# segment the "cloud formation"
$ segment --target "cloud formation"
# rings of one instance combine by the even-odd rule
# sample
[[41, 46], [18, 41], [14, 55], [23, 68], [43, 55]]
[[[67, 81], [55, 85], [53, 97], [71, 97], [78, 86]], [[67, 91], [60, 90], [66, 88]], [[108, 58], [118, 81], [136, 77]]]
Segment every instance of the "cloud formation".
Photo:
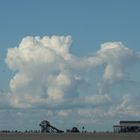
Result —
[[99, 50], [97, 54], [102, 60], [102, 61], [105, 65], [105, 67], [102, 81], [101, 82], [98, 89], [99, 93], [103, 93], [107, 92], [108, 93], [113, 84], [114, 84], [123, 80], [127, 80], [126, 77], [127, 79], [126, 71], [125, 71], [127, 67], [128, 67], [135, 63], [139, 60], [138, 56], [134, 51], [130, 49], [125, 47], [121, 42], [109, 42], [101, 45], [101, 50]]
[[[125, 72], [126, 68], [139, 61], [139, 55], [132, 50], [126, 47], [120, 42], [109, 42], [102, 44], [100, 50], [93, 54], [82, 58], [75, 56], [70, 52], [70, 47], [72, 43], [72, 39], [71, 36], [51, 36], [53, 37], [44, 36], [43, 38], [37, 37], [33, 37], [29, 36], [24, 38], [23, 38], [19, 46], [14, 48], [9, 48], [6, 59], [7, 64], [11, 70], [15, 71], [15, 76], [11, 79], [10, 83], [10, 87], [11, 91], [9, 100], [12, 107], [19, 108], [32, 108], [36, 107], [55, 108], [65, 106], [87, 105], [97, 105], [104, 103], [111, 102], [111, 98], [109, 95], [111, 88], [116, 84], [126, 79], [127, 77]], [[96, 91], [90, 91], [90, 94], [85, 94], [81, 96], [80, 88], [88, 82], [86, 80], [87, 78], [85, 73], [92, 73], [95, 68], [103, 66], [103, 75], [101, 80], [97, 84]]]
[[[8, 49], [7, 56], [5, 60], [9, 68], [16, 73], [10, 82], [10, 90], [7, 94], [3, 92], [0, 93], [0, 104], [1, 108], [19, 109], [15, 112], [15, 116], [12, 114], [18, 120], [19, 115], [22, 116], [23, 123], [31, 117], [30, 112], [34, 112], [34, 121], [38, 121], [45, 116], [52, 119], [50, 121], [56, 120], [54, 116], [57, 116], [59, 121], [54, 122], [61, 126], [64, 121], [71, 120], [71, 123], [75, 122], [82, 125], [87, 124], [92, 127], [93, 124], [103, 127], [106, 122], [111, 123], [110, 121], [114, 122], [118, 120], [126, 119], [130, 118], [135, 119], [140, 115], [139, 108], [140, 106], [138, 100], [140, 96], [138, 92], [140, 88], [131, 94], [127, 89], [125, 90], [119, 89], [121, 84], [134, 84], [133, 79], [129, 79], [127, 70], [140, 61], [140, 53], [126, 47], [120, 42], [109, 42], [102, 44], [98, 51], [84, 57], [78, 57], [72, 54], [70, 51], [72, 40], [71, 36], [44, 36], [43, 38], [28, 36], [23, 38], [18, 47], [10, 48]], [[7, 115], [10, 110], [4, 111]], [[100, 74], [100, 78], [96, 77]], [[19, 123], [18, 127], [22, 127]], [[26, 110], [20, 110], [20, 108], [24, 109]], [[118, 86], [118, 89], [115, 87]]]

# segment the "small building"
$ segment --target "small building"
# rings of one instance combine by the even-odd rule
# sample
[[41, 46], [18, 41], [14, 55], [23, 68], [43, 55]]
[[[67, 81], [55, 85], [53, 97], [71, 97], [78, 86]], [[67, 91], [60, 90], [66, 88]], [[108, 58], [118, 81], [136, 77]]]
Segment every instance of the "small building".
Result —
[[133, 133], [140, 132], [140, 121], [120, 121], [120, 124], [119, 125], [115, 125], [113, 126], [114, 128], [114, 132], [120, 133], [131, 132], [135, 132]]
[[79, 129], [76, 127], [71, 128], [73, 129], [67, 129], [67, 132], [70, 133], [80, 133]]

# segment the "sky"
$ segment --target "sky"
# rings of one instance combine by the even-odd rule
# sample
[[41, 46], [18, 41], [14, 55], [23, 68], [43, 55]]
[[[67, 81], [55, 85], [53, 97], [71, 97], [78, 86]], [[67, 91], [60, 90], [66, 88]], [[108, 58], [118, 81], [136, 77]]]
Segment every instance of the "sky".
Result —
[[58, 0], [26, 0], [22, 1], [16, 0], [11, 1], [7, 0], [1, 0], [0, 3], [0, 88], [0, 130], [7, 129], [14, 130], [39, 129], [39, 123], [43, 120], [47, 120], [57, 127], [65, 130], [74, 126], [80, 129], [84, 126], [89, 131], [95, 130], [100, 131], [113, 130], [112, 126], [122, 120], [140, 120], [140, 105], [139, 101], [140, 97], [140, 78], [139, 74], [140, 68], [140, 13], [140, 0], [105, 0]]

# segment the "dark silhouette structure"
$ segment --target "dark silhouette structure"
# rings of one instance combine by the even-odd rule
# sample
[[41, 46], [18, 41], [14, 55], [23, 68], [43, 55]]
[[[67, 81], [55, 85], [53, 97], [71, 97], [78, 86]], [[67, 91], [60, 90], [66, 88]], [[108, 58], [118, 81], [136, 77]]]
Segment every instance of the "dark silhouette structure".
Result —
[[78, 128], [76, 127], [71, 128], [73, 129], [68, 129], [67, 132], [72, 133], [79, 133], [80, 132]]
[[73, 127], [71, 131], [72, 132], [80, 133], [78, 132], [80, 132], [78, 128], [77, 127]]
[[120, 124], [119, 125], [115, 125], [113, 126], [114, 128], [114, 132], [123, 133], [130, 132], [137, 133], [135, 132], [140, 132], [140, 121], [120, 121]]
[[54, 132], [58, 133], [62, 133], [65, 132], [61, 130], [56, 128], [57, 127], [52, 126], [49, 121], [45, 120], [44, 120], [40, 123], [41, 129], [41, 133], [54, 133]]

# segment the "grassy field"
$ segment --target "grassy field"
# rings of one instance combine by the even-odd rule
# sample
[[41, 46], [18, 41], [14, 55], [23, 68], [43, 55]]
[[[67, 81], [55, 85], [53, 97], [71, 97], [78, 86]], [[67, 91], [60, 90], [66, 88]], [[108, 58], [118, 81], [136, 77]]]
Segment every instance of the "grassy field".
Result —
[[140, 133], [126, 133], [122, 134], [112, 133], [86, 133], [82, 134], [82, 133], [77, 134], [63, 133], [64, 134], [60, 133], [62, 134], [0, 134], [0, 140], [140, 140]]

